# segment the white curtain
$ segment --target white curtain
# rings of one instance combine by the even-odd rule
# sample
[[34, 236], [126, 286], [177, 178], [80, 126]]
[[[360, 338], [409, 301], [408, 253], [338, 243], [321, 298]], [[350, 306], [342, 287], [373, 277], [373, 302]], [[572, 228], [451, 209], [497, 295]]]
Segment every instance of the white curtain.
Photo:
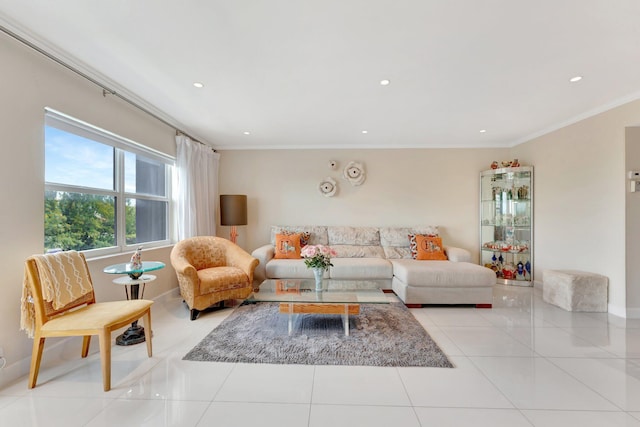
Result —
[[212, 148], [195, 141], [180, 134], [176, 138], [177, 150], [175, 198], [177, 206], [177, 237], [180, 241], [191, 236], [216, 235], [216, 215], [218, 203], [218, 184], [219, 154], [214, 152]]

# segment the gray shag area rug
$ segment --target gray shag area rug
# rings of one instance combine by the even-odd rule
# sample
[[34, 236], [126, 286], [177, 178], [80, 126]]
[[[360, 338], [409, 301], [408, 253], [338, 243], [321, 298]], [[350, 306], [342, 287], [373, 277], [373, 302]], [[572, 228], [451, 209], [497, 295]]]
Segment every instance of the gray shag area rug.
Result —
[[242, 304], [185, 356], [182, 360], [282, 364], [376, 366], [415, 367], [453, 367], [447, 357], [404, 305], [399, 303], [361, 305], [361, 314], [350, 316], [350, 335], [345, 337], [341, 315], [294, 314], [293, 335], [288, 336], [288, 315], [279, 313], [278, 303]]

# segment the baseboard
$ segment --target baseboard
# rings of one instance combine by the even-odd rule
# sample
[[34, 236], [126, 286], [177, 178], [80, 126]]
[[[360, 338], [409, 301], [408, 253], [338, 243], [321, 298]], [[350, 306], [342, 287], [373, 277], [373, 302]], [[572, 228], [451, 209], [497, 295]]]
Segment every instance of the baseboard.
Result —
[[608, 313], [614, 315], [618, 317], [629, 319], [640, 319], [640, 308], [628, 308], [620, 307], [615, 305], [609, 304], [608, 307]]
[[175, 287], [159, 295], [152, 300], [157, 301], [159, 302], [170, 298], [178, 296], [180, 293], [179, 287]]
[[627, 308], [626, 311], [626, 318], [633, 319], [640, 319], [640, 308]]
[[[75, 339], [77, 341], [79, 337], [67, 337], [50, 344], [50, 339], [46, 344], [43, 353], [40, 370], [52, 367], [68, 359], [68, 355], [70, 351], [76, 351], [80, 359], [80, 346], [73, 350], [68, 350], [67, 345]], [[0, 389], [1, 389], [13, 383], [19, 379], [29, 374], [31, 355], [9, 364], [0, 370]], [[153, 300], [159, 302], [179, 295], [179, 288], [175, 287], [157, 296]], [[99, 353], [99, 349], [97, 343], [97, 337], [91, 340], [95, 344], [90, 347], [90, 355]], [[27, 389], [27, 382], [25, 378], [24, 388]], [[115, 339], [116, 334], [114, 333], [112, 338]], [[67, 357], [62, 357], [66, 354]]]
[[[0, 371], [0, 389], [1, 389], [15, 382], [20, 378], [28, 375], [30, 366], [30, 357], [24, 358], [6, 366]], [[48, 363], [41, 363], [41, 368], [49, 366], [53, 364], [53, 359], [58, 361], [62, 359], [61, 356], [62, 354], [63, 342], [59, 342], [46, 349], [43, 355], [43, 362], [46, 355]], [[25, 379], [24, 384], [24, 388], [27, 389], [27, 380]]]

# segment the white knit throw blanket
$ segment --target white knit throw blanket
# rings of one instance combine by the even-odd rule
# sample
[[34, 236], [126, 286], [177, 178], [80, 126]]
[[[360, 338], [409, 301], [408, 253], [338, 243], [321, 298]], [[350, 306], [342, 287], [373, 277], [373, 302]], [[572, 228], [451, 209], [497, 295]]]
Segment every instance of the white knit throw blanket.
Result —
[[[54, 309], [59, 309], [65, 306], [92, 291], [89, 273], [85, 262], [79, 253], [75, 251], [68, 251], [51, 254], [34, 256], [40, 279], [43, 299], [51, 303]], [[31, 296], [29, 278], [25, 266], [21, 304], [21, 329], [26, 331], [29, 337], [33, 337], [35, 326], [35, 312]]]

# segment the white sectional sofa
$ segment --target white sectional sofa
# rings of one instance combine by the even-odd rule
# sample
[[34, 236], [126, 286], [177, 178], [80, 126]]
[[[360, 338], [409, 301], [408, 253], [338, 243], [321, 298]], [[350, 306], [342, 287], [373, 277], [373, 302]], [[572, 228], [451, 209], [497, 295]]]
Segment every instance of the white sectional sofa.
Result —
[[339, 254], [332, 259], [332, 265], [325, 277], [335, 279], [363, 279], [379, 281], [381, 289], [392, 289], [407, 306], [427, 304], [475, 304], [482, 307], [490, 307], [492, 303], [493, 286], [496, 282], [495, 273], [490, 269], [471, 263], [470, 253], [464, 249], [444, 246], [448, 261], [426, 261], [412, 259], [408, 234], [439, 234], [436, 226], [414, 227], [359, 227], [337, 226], [272, 226], [270, 243], [254, 250], [252, 255], [260, 261], [253, 278], [259, 283], [266, 279], [282, 279], [313, 278], [313, 272], [305, 266], [303, 259], [274, 259], [275, 236], [283, 231], [296, 232], [306, 232], [310, 234], [309, 244], [329, 245]]

